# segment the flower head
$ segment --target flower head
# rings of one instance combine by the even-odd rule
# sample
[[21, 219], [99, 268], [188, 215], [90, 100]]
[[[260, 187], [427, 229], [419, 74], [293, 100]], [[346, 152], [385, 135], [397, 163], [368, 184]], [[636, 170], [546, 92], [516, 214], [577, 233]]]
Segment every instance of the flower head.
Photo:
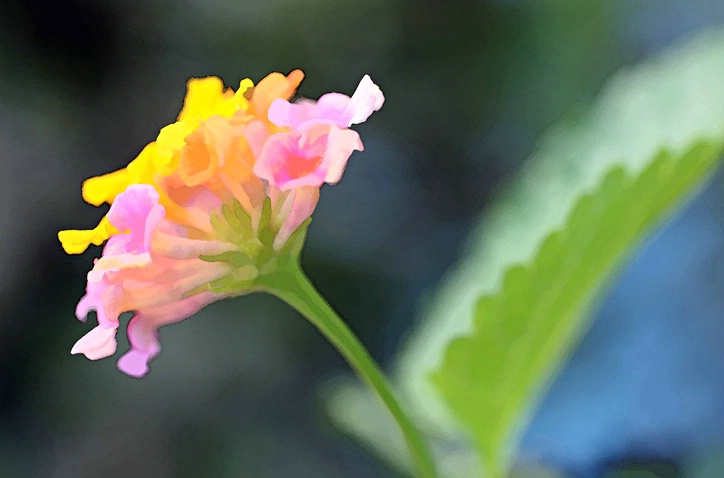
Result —
[[218, 78], [189, 79], [185, 102], [176, 122], [162, 129], [157, 137], [124, 169], [87, 180], [83, 185], [83, 198], [92, 205], [111, 204], [107, 214], [94, 229], [61, 231], [58, 236], [67, 253], [82, 253], [90, 244], [105, 245], [88, 276], [86, 291], [75, 312], [81, 321], [94, 310], [99, 324], [76, 343], [72, 350], [94, 360], [114, 355], [120, 314], [134, 312], [127, 329], [131, 349], [118, 360], [119, 369], [138, 378], [148, 373], [148, 362], [160, 352], [158, 328], [185, 319], [216, 300], [263, 289], [263, 282], [288, 262], [297, 260], [309, 219], [316, 206], [321, 185], [338, 183], [351, 152], [363, 149], [358, 135], [348, 127], [363, 121], [380, 108], [384, 99], [378, 87], [366, 75], [351, 98], [335, 92], [323, 96], [316, 102], [304, 99], [294, 103], [288, 102], [303, 78], [303, 73], [297, 69], [288, 75], [273, 73], [254, 86], [250, 80], [242, 81], [238, 90], [225, 89]]

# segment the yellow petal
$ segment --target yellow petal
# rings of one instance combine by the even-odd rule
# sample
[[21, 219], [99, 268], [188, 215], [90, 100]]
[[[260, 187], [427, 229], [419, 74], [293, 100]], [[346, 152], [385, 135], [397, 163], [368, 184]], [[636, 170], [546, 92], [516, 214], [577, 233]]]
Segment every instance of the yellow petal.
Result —
[[182, 111], [179, 115], [179, 121], [163, 128], [160, 132], [156, 143], [151, 143], [124, 169], [86, 180], [82, 187], [82, 194], [85, 201], [96, 206], [105, 203], [111, 204], [115, 198], [131, 184], [154, 184], [154, 174], [165, 176], [177, 170], [178, 154], [185, 144], [185, 138], [197, 128], [200, 122], [214, 115], [219, 115], [229, 117], [239, 110], [246, 110], [249, 106], [250, 92], [254, 85], [250, 79], [243, 80], [236, 94], [230, 88], [225, 90], [222, 80], [217, 77], [190, 79], [187, 84], [187, 93]]
[[178, 122], [190, 119], [199, 121], [206, 119], [214, 115], [231, 116], [238, 110], [248, 108], [248, 100], [242, 95], [252, 84], [250, 79], [241, 82], [239, 91], [235, 95], [232, 89], [225, 89], [222, 80], [217, 77], [208, 77], [204, 78], [192, 78], [187, 83], [187, 93], [184, 101], [184, 105], [178, 117]]
[[128, 175], [126, 169], [123, 169], [100, 176], [91, 178], [83, 182], [82, 187], [82, 196], [85, 201], [93, 205], [98, 206], [106, 202], [110, 204], [115, 198], [119, 194], [125, 190], [129, 182]]
[[187, 85], [187, 92], [182, 110], [179, 114], [178, 119], [180, 121], [187, 119], [202, 119], [211, 115], [210, 110], [216, 109], [218, 105], [225, 102], [224, 85], [220, 78], [216, 77], [207, 77], [205, 78], [193, 78], [188, 80]]
[[117, 234], [119, 231], [111, 225], [105, 215], [96, 228], [89, 230], [67, 230], [58, 232], [58, 237], [66, 253], [71, 254], [79, 254], [83, 252], [88, 248], [90, 244], [100, 245], [112, 235]]
[[169, 174], [176, 169], [178, 158], [178, 154], [185, 145], [185, 138], [193, 132], [199, 126], [200, 121], [196, 119], [185, 119], [162, 128], [159, 134], [156, 142], [157, 146], [157, 155], [155, 164], [156, 170], [160, 174], [165, 175]]
[[247, 78], [241, 81], [239, 88], [235, 94], [233, 100], [238, 110], [242, 110], [246, 111], [249, 107], [249, 100], [254, 87], [254, 84], [252, 80]]
[[100, 176], [87, 179], [82, 186], [82, 198], [90, 204], [98, 206], [104, 203], [112, 204], [116, 196], [122, 192], [131, 184], [153, 184], [153, 177], [162, 161], [157, 158], [157, 149], [155, 143], [149, 143], [142, 151], [126, 168]]
[[162, 161], [158, 158], [157, 143], [153, 142], [148, 144], [136, 158], [128, 165], [126, 169], [128, 176], [128, 185], [135, 184], [154, 184], [154, 178]]

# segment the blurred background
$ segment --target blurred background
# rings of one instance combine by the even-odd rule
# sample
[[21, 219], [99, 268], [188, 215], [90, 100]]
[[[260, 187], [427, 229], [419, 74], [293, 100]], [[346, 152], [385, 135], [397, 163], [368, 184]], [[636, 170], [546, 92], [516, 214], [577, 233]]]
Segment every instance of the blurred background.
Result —
[[[142, 382], [116, 372], [114, 358], [92, 363], [68, 350], [90, 327], [75, 320], [73, 312], [98, 247], [80, 256], [65, 256], [55, 236], [59, 229], [95, 226], [102, 212], [82, 202], [79, 185], [85, 178], [123, 167], [179, 113], [187, 77], [217, 75], [234, 88], [244, 76], [257, 81], [269, 72], [302, 68], [307, 75], [299, 94], [313, 98], [329, 90], [350, 94], [366, 72], [382, 87], [388, 102], [360, 131], [367, 150], [353, 157], [341, 185], [324, 188], [302, 261], [312, 279], [382, 363], [388, 363], [414, 323], [420, 300], [458, 257], [462, 241], [499, 186], [513, 176], [542, 133], [568, 111], [586, 106], [611, 74], [709, 26], [724, 23], [724, 4], [719, 0], [591, 0], [587, 2], [518, 0], [279, 0], [93, 1], [3, 0], [0, 9], [0, 477], [394, 477], [393, 472], [331, 426], [320, 403], [319, 385], [347, 366], [312, 327], [272, 297], [251, 296], [215, 304], [188, 321], [162, 331], [164, 351]], [[524, 439], [521, 453], [573, 477], [720, 477], [724, 475], [724, 182], [721, 173], [705, 191], [650, 241], [614, 287], [583, 342], [549, 392]]]

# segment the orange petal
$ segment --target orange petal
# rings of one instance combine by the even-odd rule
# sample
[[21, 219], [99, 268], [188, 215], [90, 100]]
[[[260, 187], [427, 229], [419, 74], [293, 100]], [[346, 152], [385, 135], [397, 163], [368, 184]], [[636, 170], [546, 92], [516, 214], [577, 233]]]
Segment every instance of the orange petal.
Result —
[[251, 104], [250, 109], [253, 114], [261, 119], [266, 120], [269, 107], [274, 100], [279, 98], [290, 99], [293, 95], [304, 77], [304, 73], [299, 69], [291, 71], [287, 77], [280, 73], [275, 72], [268, 75], [263, 79], [259, 83], [253, 90], [251, 98]]

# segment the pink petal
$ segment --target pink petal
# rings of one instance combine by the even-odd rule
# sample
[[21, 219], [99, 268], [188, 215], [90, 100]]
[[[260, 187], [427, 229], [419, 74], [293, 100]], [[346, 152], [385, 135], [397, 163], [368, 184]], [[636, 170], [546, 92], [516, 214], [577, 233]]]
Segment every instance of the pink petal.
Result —
[[299, 100], [295, 103], [291, 103], [286, 100], [278, 98], [272, 103], [268, 113], [268, 120], [280, 127], [289, 127], [293, 129], [298, 129], [299, 125], [308, 120], [312, 117], [314, 110], [315, 102], [308, 100]]
[[275, 186], [285, 191], [304, 186], [321, 186], [324, 182], [324, 172], [320, 167], [322, 160], [321, 155], [325, 150], [324, 138], [319, 142], [308, 144], [303, 133], [277, 133], [268, 139], [254, 167], [254, 171], [257, 176], [268, 181], [271, 186]]
[[93, 329], [76, 342], [71, 351], [71, 354], [83, 353], [89, 360], [96, 360], [108, 357], [114, 354], [117, 347], [117, 343], [115, 338], [116, 332], [116, 328], [110, 328], [99, 325]]
[[287, 215], [283, 220], [282, 225], [274, 240], [273, 246], [275, 250], [280, 250], [289, 238], [299, 227], [299, 226], [311, 216], [318, 202], [320, 191], [318, 187], [300, 187], [291, 192], [292, 197], [286, 199], [291, 199], [291, 205], [287, 206], [286, 200], [284, 206], [288, 207], [288, 212], [284, 210], [286, 207], [282, 207], [282, 214]]
[[269, 110], [268, 117], [271, 122], [279, 126], [300, 130], [308, 129], [308, 122], [331, 124], [344, 128], [366, 121], [372, 113], [379, 110], [384, 102], [384, 96], [378, 86], [371, 79], [369, 75], [365, 75], [359, 84], [352, 97], [339, 93], [329, 93], [324, 95], [316, 102], [308, 100], [300, 100], [294, 103], [279, 98], [273, 102]]
[[204, 292], [171, 304], [140, 311], [130, 322], [127, 331], [131, 350], [122, 356], [117, 363], [118, 368], [125, 373], [136, 378], [141, 378], [149, 372], [148, 362], [159, 354], [161, 350], [158, 331], [160, 327], [184, 320], [198, 311], [221, 297], [208, 292]]
[[[327, 93], [319, 98], [308, 120], [334, 124], [342, 127], [346, 127], [350, 126], [350, 122], [351, 116], [348, 107], [350, 103], [350, 97], [340, 93]], [[304, 128], [300, 124], [300, 129]]]
[[152, 186], [143, 184], [135, 184], [127, 187], [125, 191], [117, 196], [108, 213], [109, 222], [120, 231], [130, 231], [125, 235], [127, 240], [125, 252], [147, 252], [150, 247], [150, 237], [157, 224], [165, 215], [165, 210], [159, 203], [159, 195]]
[[86, 290], [86, 295], [83, 296], [76, 307], [76, 316], [80, 321], [85, 322], [89, 311], [96, 311], [97, 319], [99, 325], [109, 328], [116, 328], [118, 325], [118, 317], [122, 311], [120, 309], [122, 302], [122, 291], [119, 286], [110, 284], [106, 281], [98, 282], [89, 281]]
[[140, 351], [132, 350], [125, 354], [118, 360], [117, 365], [118, 369], [126, 374], [135, 378], [141, 378], [146, 375], [149, 371], [148, 363], [153, 357]]

